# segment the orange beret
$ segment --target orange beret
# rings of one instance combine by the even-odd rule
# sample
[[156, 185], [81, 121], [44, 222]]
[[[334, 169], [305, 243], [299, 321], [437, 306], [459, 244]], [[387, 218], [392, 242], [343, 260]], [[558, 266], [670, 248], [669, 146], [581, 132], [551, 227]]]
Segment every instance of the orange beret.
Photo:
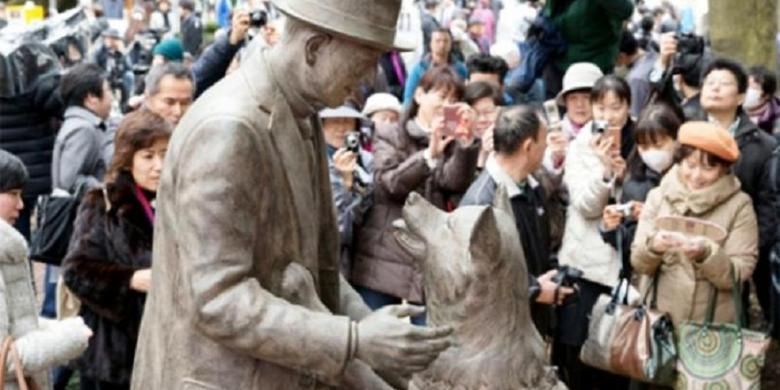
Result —
[[740, 155], [740, 151], [734, 138], [728, 131], [717, 125], [712, 123], [700, 121], [694, 121], [683, 124], [680, 128], [678, 134], [678, 142], [681, 144], [689, 145], [714, 155], [728, 162], [736, 162]]

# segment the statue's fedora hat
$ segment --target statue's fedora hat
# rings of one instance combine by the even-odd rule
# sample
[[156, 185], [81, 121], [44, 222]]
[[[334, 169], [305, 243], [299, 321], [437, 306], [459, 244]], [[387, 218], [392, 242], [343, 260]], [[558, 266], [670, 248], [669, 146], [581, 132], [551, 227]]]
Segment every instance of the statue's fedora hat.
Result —
[[397, 50], [406, 51], [413, 50], [414, 46], [396, 41], [396, 25], [403, 0], [273, 0], [273, 4], [282, 12], [289, 16], [329, 32], [344, 36], [372, 47], [384, 50]]

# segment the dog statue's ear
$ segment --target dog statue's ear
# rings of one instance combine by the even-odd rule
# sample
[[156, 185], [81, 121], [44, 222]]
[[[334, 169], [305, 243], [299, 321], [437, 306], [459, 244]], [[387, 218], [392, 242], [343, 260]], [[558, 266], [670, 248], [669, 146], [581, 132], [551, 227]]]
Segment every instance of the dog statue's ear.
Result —
[[499, 184], [497, 189], [495, 195], [493, 202], [493, 207], [497, 209], [505, 212], [514, 217], [513, 211], [511, 205], [506, 187], [502, 184]]
[[470, 252], [474, 260], [479, 261], [492, 261], [499, 258], [501, 249], [501, 241], [499, 229], [495, 213], [491, 207], [485, 207], [481, 212], [473, 228], [470, 239]]

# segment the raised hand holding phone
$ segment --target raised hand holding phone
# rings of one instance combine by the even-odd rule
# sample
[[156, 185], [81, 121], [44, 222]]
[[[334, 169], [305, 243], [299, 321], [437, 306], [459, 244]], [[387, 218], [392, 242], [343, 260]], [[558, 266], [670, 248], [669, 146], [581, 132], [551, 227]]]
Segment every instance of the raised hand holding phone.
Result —
[[544, 102], [543, 105], [548, 124], [548, 132], [557, 132], [561, 130], [561, 117], [559, 112], [557, 103], [555, 99], [551, 99]]
[[431, 158], [438, 159], [443, 153], [448, 144], [454, 139], [454, 135], [448, 135], [447, 125], [445, 117], [446, 115], [435, 115], [431, 123], [431, 131], [428, 149], [428, 153]]

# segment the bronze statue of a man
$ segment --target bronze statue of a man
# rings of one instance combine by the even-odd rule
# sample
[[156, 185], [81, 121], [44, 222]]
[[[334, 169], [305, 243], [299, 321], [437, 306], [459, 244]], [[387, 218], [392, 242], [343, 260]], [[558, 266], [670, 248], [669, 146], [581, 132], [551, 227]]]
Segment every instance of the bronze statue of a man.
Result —
[[393, 380], [423, 369], [449, 346], [450, 327], [427, 328], [412, 326], [398, 317], [419, 314], [419, 309], [396, 305], [372, 313], [339, 274], [338, 232], [331, 197], [324, 143], [316, 113], [322, 108], [339, 106], [364, 77], [372, 77], [380, 54], [392, 47], [401, 0], [275, 0], [276, 7], [288, 16], [282, 41], [272, 48], [254, 53], [233, 73], [206, 92], [184, 115], [171, 140], [158, 198], [151, 291], [148, 295], [137, 350], [132, 385], [135, 390], [222, 389], [314, 389], [336, 387], [377, 389], [389, 387], [373, 370]]

